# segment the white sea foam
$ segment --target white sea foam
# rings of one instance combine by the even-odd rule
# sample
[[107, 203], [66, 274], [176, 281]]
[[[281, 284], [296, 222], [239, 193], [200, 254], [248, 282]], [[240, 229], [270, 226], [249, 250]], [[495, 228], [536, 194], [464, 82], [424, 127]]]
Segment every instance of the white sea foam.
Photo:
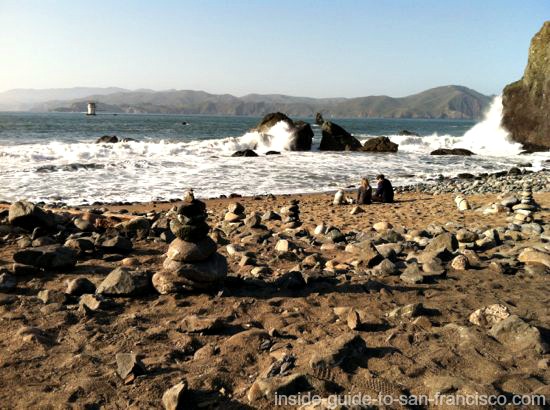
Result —
[[400, 144], [399, 150], [413, 152], [425, 152], [429, 150], [434, 150], [438, 148], [464, 148], [479, 154], [490, 156], [513, 156], [519, 154], [522, 150], [521, 144], [511, 141], [508, 131], [501, 126], [502, 112], [502, 99], [499, 95], [493, 101], [483, 120], [477, 124], [460, 137], [455, 137], [448, 135], [443, 135], [433, 134], [429, 136], [420, 137], [400, 136], [392, 136], [391, 139]]
[[[517, 157], [520, 146], [509, 141], [506, 131], [500, 127], [501, 101], [496, 98], [485, 119], [460, 137], [446, 135], [410, 136], [389, 136], [392, 141], [399, 143], [399, 152], [395, 154], [371, 154], [347, 152], [317, 152], [318, 140], [311, 152], [289, 152], [288, 148], [294, 136], [283, 121], [278, 123], [265, 135], [250, 131], [239, 138], [227, 138], [181, 142], [157, 141], [142, 141], [110, 144], [51, 142], [43, 144], [31, 144], [0, 146], [0, 200], [12, 201], [21, 198], [46, 201], [61, 200], [70, 204], [98, 201], [146, 201], [179, 197], [185, 188], [194, 188], [199, 196], [210, 197], [236, 192], [243, 194], [310, 192], [332, 190], [356, 183], [360, 175], [388, 174], [396, 185], [424, 181], [439, 174], [452, 176], [460, 172], [488, 172], [506, 169], [515, 164], [531, 162], [535, 169], [540, 168], [543, 161], [550, 158], [548, 152]], [[479, 155], [470, 157], [430, 156], [429, 151], [441, 148], [467, 148]], [[261, 156], [254, 158], [233, 158], [232, 153], [246, 148], [253, 149], [260, 154], [270, 151], [281, 151], [281, 156]], [[358, 136], [364, 140], [370, 136]]]

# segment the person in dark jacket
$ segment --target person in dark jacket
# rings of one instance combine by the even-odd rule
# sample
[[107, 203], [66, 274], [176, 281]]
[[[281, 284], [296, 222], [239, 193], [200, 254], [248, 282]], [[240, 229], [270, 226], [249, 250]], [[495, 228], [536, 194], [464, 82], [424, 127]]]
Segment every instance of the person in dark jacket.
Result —
[[357, 195], [357, 204], [371, 204], [372, 202], [372, 189], [367, 178], [363, 177], [361, 180], [361, 184], [358, 190]]
[[385, 176], [381, 174], [376, 177], [378, 183], [376, 191], [373, 196], [373, 200], [386, 203], [392, 203], [394, 200], [394, 194], [393, 187], [390, 181], [384, 177]]

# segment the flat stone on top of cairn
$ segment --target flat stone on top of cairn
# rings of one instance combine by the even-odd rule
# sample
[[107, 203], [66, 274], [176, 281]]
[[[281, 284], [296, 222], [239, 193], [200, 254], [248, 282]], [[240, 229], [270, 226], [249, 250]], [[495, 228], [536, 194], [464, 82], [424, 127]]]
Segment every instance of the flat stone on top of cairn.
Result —
[[153, 284], [159, 293], [165, 294], [183, 290], [211, 288], [219, 284], [226, 277], [228, 268], [226, 258], [217, 252], [217, 245], [208, 235], [210, 228], [206, 221], [207, 215], [205, 203], [194, 198], [192, 192], [187, 192], [182, 204], [177, 208], [176, 215], [170, 222], [170, 229], [176, 237], [169, 246], [163, 266], [165, 269], [153, 275]]

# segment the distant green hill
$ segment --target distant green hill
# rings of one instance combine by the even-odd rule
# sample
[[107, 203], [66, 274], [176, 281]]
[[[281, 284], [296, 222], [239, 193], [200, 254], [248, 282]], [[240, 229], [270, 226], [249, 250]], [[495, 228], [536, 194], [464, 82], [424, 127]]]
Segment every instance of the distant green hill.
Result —
[[374, 96], [355, 98], [325, 98], [321, 99], [280, 95], [267, 95], [251, 94], [240, 98], [227, 94], [220, 95], [210, 94], [202, 91], [180, 90], [156, 91], [126, 91], [103, 95], [94, 95], [67, 101], [56, 101], [40, 104], [39, 110], [74, 112], [81, 112], [85, 111], [87, 101], [94, 100], [99, 111], [134, 113], [158, 113], [261, 116], [271, 112], [280, 111], [292, 116], [312, 117], [317, 112], [321, 112], [327, 117], [426, 118], [480, 119], [492, 98], [465, 87], [451, 85], [431, 89], [417, 94], [401, 98], [394, 98], [387, 96]]

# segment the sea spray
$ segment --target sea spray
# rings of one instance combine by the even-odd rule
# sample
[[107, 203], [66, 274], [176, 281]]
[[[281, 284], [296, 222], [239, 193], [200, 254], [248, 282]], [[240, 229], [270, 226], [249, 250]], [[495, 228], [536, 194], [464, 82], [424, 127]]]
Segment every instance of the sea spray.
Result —
[[[152, 134], [137, 141], [113, 144], [94, 144], [95, 138], [72, 137], [55, 141], [57, 134], [52, 132], [51, 136], [29, 139], [22, 133], [19, 140], [0, 145], [0, 200], [9, 201], [25, 198], [34, 201], [61, 201], [71, 204], [99, 201], [147, 201], [181, 196], [182, 189], [193, 187], [198, 197], [214, 197], [235, 192], [244, 195], [331, 191], [357, 183], [362, 175], [388, 174], [395, 186], [436, 180], [439, 175], [454, 176], [460, 172], [481, 173], [500, 171], [529, 162], [534, 166], [530, 169], [540, 169], [550, 157], [549, 153], [539, 153], [518, 157], [516, 145], [508, 142], [494, 118], [498, 118], [498, 104], [495, 111], [490, 110], [486, 119], [461, 137], [444, 134], [450, 127], [440, 126], [444, 133], [420, 136], [393, 136], [387, 133], [391, 140], [400, 144], [398, 154], [380, 154], [353, 152], [318, 152], [320, 129], [316, 130], [314, 148], [309, 152], [293, 152], [287, 150], [294, 136], [285, 123], [279, 123], [266, 133], [248, 132], [239, 137], [215, 138], [176, 138], [161, 134]], [[443, 147], [460, 147], [469, 148], [477, 154], [471, 157], [431, 156], [430, 151]], [[231, 153], [246, 148], [255, 149], [261, 156], [253, 158], [232, 158]], [[366, 129], [372, 129], [377, 120], [360, 120]], [[209, 131], [218, 126], [217, 119], [208, 119]], [[263, 156], [269, 150], [281, 151], [281, 156]], [[41, 127], [42, 117], [37, 117], [35, 127]], [[251, 128], [250, 119], [246, 119], [245, 129]], [[179, 128], [175, 132], [184, 134], [190, 131]], [[51, 120], [65, 117], [52, 114]], [[395, 129], [405, 128], [400, 124], [396, 124]], [[362, 139], [371, 137], [365, 134]]]
[[289, 129], [289, 125], [284, 121], [279, 121], [274, 125], [265, 133], [260, 133], [256, 131], [252, 131], [247, 133], [239, 139], [239, 149], [251, 149], [256, 150], [261, 153], [264, 153], [268, 151], [287, 151], [295, 137], [294, 133]]
[[518, 154], [522, 151], [521, 144], [511, 141], [508, 132], [501, 126], [502, 112], [502, 100], [501, 96], [497, 96], [493, 100], [482, 121], [476, 124], [462, 136], [440, 135], [436, 133], [426, 136], [413, 136], [391, 135], [389, 139], [399, 144], [399, 151], [426, 154], [439, 148], [465, 148], [477, 154], [495, 157], [513, 156]]
[[503, 128], [501, 124], [503, 107], [501, 96], [497, 96], [493, 100], [490, 107], [483, 120], [468, 131], [464, 135], [461, 139], [454, 144], [453, 148], [465, 148], [477, 153], [481, 153], [493, 156], [503, 156], [519, 154], [522, 150], [521, 144], [512, 141], [507, 130]]

